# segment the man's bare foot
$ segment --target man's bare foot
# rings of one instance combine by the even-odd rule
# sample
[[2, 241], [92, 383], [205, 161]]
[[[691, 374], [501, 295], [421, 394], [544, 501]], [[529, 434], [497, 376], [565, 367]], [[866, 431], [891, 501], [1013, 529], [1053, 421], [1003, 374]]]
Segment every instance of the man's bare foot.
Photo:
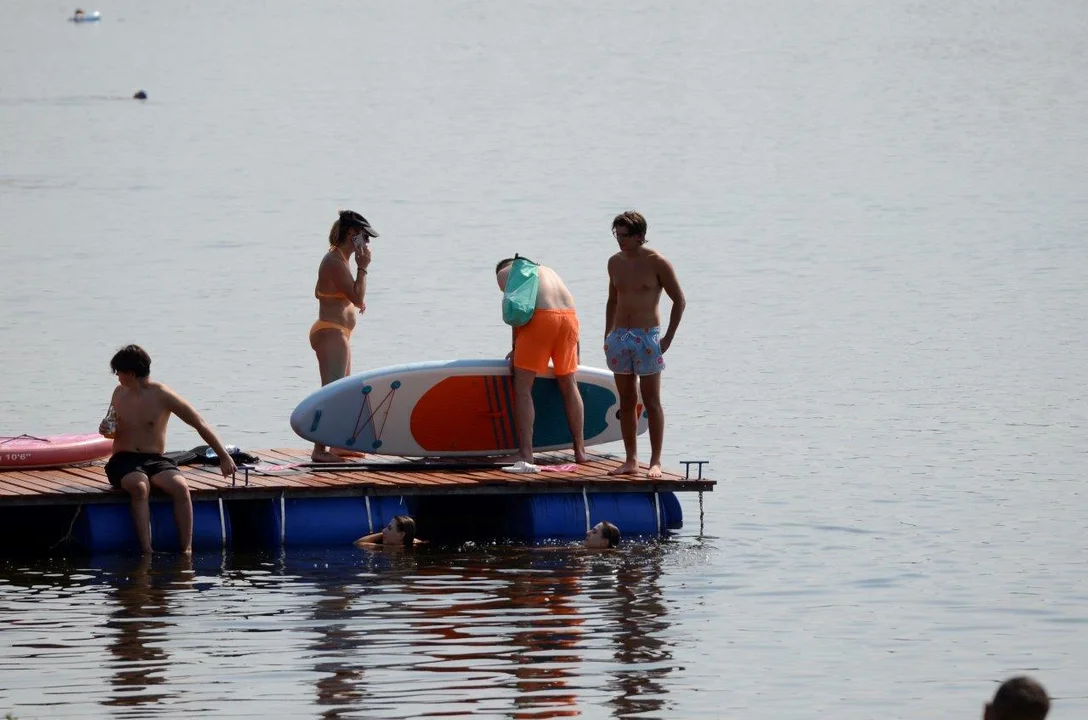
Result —
[[337, 455], [327, 450], [320, 450], [322, 451], [315, 450], [311, 456], [311, 461], [315, 463], [341, 463], [342, 459]]
[[647, 472], [647, 477], [653, 479], [658, 479], [662, 477], [662, 469], [660, 463], [651, 464]]
[[637, 460], [627, 460], [619, 467], [609, 471], [608, 475], [613, 476], [617, 475], [632, 474], [636, 473], [638, 470], [638, 465]]
[[575, 452], [574, 455], [575, 463], [580, 464], [584, 464], [589, 462], [589, 458], [587, 454], [583, 452], [581, 453]]

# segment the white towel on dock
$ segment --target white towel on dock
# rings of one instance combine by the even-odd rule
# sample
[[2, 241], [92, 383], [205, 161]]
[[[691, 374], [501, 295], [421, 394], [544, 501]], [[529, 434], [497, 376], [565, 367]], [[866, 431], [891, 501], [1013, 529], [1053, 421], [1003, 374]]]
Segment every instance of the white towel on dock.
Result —
[[502, 470], [507, 472], [524, 474], [541, 472], [540, 467], [535, 464], [522, 461], [517, 461], [514, 465], [502, 467]]

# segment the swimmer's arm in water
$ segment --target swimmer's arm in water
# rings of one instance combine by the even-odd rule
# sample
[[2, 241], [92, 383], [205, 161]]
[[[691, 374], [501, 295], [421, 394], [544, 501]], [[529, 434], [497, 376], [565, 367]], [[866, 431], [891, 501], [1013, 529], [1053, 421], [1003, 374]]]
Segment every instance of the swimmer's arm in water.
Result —
[[357, 547], [361, 547], [369, 545], [378, 546], [383, 544], [383, 533], [379, 531], [379, 532], [369, 534], [355, 540], [353, 544]]
[[[367, 547], [379, 547], [384, 545], [383, 536], [383, 532], [377, 532], [366, 535], [354, 541], [353, 545], [360, 548]], [[423, 545], [429, 542], [415, 537], [413, 540], [413, 546]]]

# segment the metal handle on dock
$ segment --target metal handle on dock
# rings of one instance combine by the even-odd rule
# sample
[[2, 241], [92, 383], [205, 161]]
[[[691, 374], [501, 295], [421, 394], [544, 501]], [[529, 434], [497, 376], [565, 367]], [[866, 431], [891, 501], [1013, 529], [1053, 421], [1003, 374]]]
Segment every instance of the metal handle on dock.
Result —
[[[249, 472], [251, 469], [255, 469], [255, 466], [243, 464], [236, 467], [244, 472], [244, 486], [249, 487]], [[231, 476], [231, 487], [236, 487], [236, 474]]]
[[696, 480], [703, 480], [703, 466], [708, 465], [710, 461], [706, 460], [683, 460], [679, 462], [685, 466], [685, 480], [690, 480], [690, 469], [693, 464], [698, 465], [698, 476]]

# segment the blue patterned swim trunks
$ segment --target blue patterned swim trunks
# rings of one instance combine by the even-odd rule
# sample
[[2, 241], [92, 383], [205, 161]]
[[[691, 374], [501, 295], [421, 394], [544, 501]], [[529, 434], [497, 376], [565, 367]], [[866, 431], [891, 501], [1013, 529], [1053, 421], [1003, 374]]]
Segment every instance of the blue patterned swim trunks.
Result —
[[661, 372], [665, 366], [660, 347], [660, 330], [657, 326], [650, 328], [616, 328], [609, 333], [605, 340], [605, 352], [609, 369], [618, 374], [652, 375]]

